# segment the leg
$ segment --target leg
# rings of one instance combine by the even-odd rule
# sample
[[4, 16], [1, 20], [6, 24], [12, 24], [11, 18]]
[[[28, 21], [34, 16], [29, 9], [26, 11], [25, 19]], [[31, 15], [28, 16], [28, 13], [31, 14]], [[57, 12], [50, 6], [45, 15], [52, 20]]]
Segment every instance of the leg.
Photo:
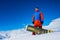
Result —
[[[37, 21], [34, 22], [34, 27], [37, 27]], [[35, 32], [32, 32], [32, 35], [35, 35]]]
[[[37, 20], [35, 21], [34, 22], [34, 27], [36, 27], [40, 26], [40, 22], [41, 21]], [[35, 35], [35, 32], [32, 32], [32, 35]]]
[[[34, 27], [38, 27], [42, 29], [42, 25], [40, 21], [38, 20], [37, 19], [34, 23]], [[34, 31], [32, 34], [35, 35]]]
[[34, 24], [34, 27], [38, 27], [42, 29], [42, 25], [40, 21], [38, 20], [36, 20]]
[[42, 29], [42, 25], [41, 25], [38, 27]]
[[32, 35], [35, 35], [35, 32], [32, 32]]

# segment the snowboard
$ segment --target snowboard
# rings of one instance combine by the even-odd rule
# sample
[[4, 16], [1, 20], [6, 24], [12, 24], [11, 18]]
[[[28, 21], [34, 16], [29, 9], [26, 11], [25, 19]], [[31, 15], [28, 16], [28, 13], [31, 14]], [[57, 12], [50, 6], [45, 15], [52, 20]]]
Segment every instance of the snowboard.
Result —
[[37, 34], [41, 34], [50, 33], [54, 31], [52, 30], [42, 29], [44, 28], [40, 29], [39, 27], [35, 27], [30, 25], [27, 26], [27, 31], [34, 32]]

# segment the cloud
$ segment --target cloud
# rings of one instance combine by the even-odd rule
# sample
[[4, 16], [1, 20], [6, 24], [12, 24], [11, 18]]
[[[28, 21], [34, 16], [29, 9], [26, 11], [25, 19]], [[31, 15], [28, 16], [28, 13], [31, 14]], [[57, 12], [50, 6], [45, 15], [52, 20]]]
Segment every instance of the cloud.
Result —
[[[16, 30], [4, 31], [0, 32], [0, 35], [5, 37], [5, 38], [1, 40], [60, 40], [60, 32], [57, 32], [45, 34], [32, 36], [31, 32], [26, 31], [26, 29], [24, 28]], [[44, 26], [43, 28], [52, 29], [57, 29], [55, 28], [60, 29], [60, 18], [56, 18], [58, 19], [52, 20], [52, 21], [48, 26]], [[6, 36], [7, 35], [9, 36]], [[52, 35], [52, 36], [51, 37], [51, 35]], [[3, 37], [2, 36], [2, 38], [3, 38]]]

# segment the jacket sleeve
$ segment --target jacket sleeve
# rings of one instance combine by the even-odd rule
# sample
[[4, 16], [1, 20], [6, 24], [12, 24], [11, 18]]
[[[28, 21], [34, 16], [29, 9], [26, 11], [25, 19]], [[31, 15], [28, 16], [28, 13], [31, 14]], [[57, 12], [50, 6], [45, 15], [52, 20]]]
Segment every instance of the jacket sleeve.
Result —
[[44, 17], [42, 12], [40, 12], [40, 16], [42, 21], [44, 20]]
[[32, 21], [34, 21], [34, 15], [32, 15]]

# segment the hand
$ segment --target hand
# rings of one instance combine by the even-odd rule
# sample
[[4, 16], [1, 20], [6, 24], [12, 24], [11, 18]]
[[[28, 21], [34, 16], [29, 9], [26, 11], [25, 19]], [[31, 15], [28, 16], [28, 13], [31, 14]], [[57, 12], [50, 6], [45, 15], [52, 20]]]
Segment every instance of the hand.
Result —
[[40, 23], [43, 24], [43, 22]]
[[42, 19], [41, 24], [43, 24], [43, 20]]
[[34, 24], [34, 20], [32, 23]]

